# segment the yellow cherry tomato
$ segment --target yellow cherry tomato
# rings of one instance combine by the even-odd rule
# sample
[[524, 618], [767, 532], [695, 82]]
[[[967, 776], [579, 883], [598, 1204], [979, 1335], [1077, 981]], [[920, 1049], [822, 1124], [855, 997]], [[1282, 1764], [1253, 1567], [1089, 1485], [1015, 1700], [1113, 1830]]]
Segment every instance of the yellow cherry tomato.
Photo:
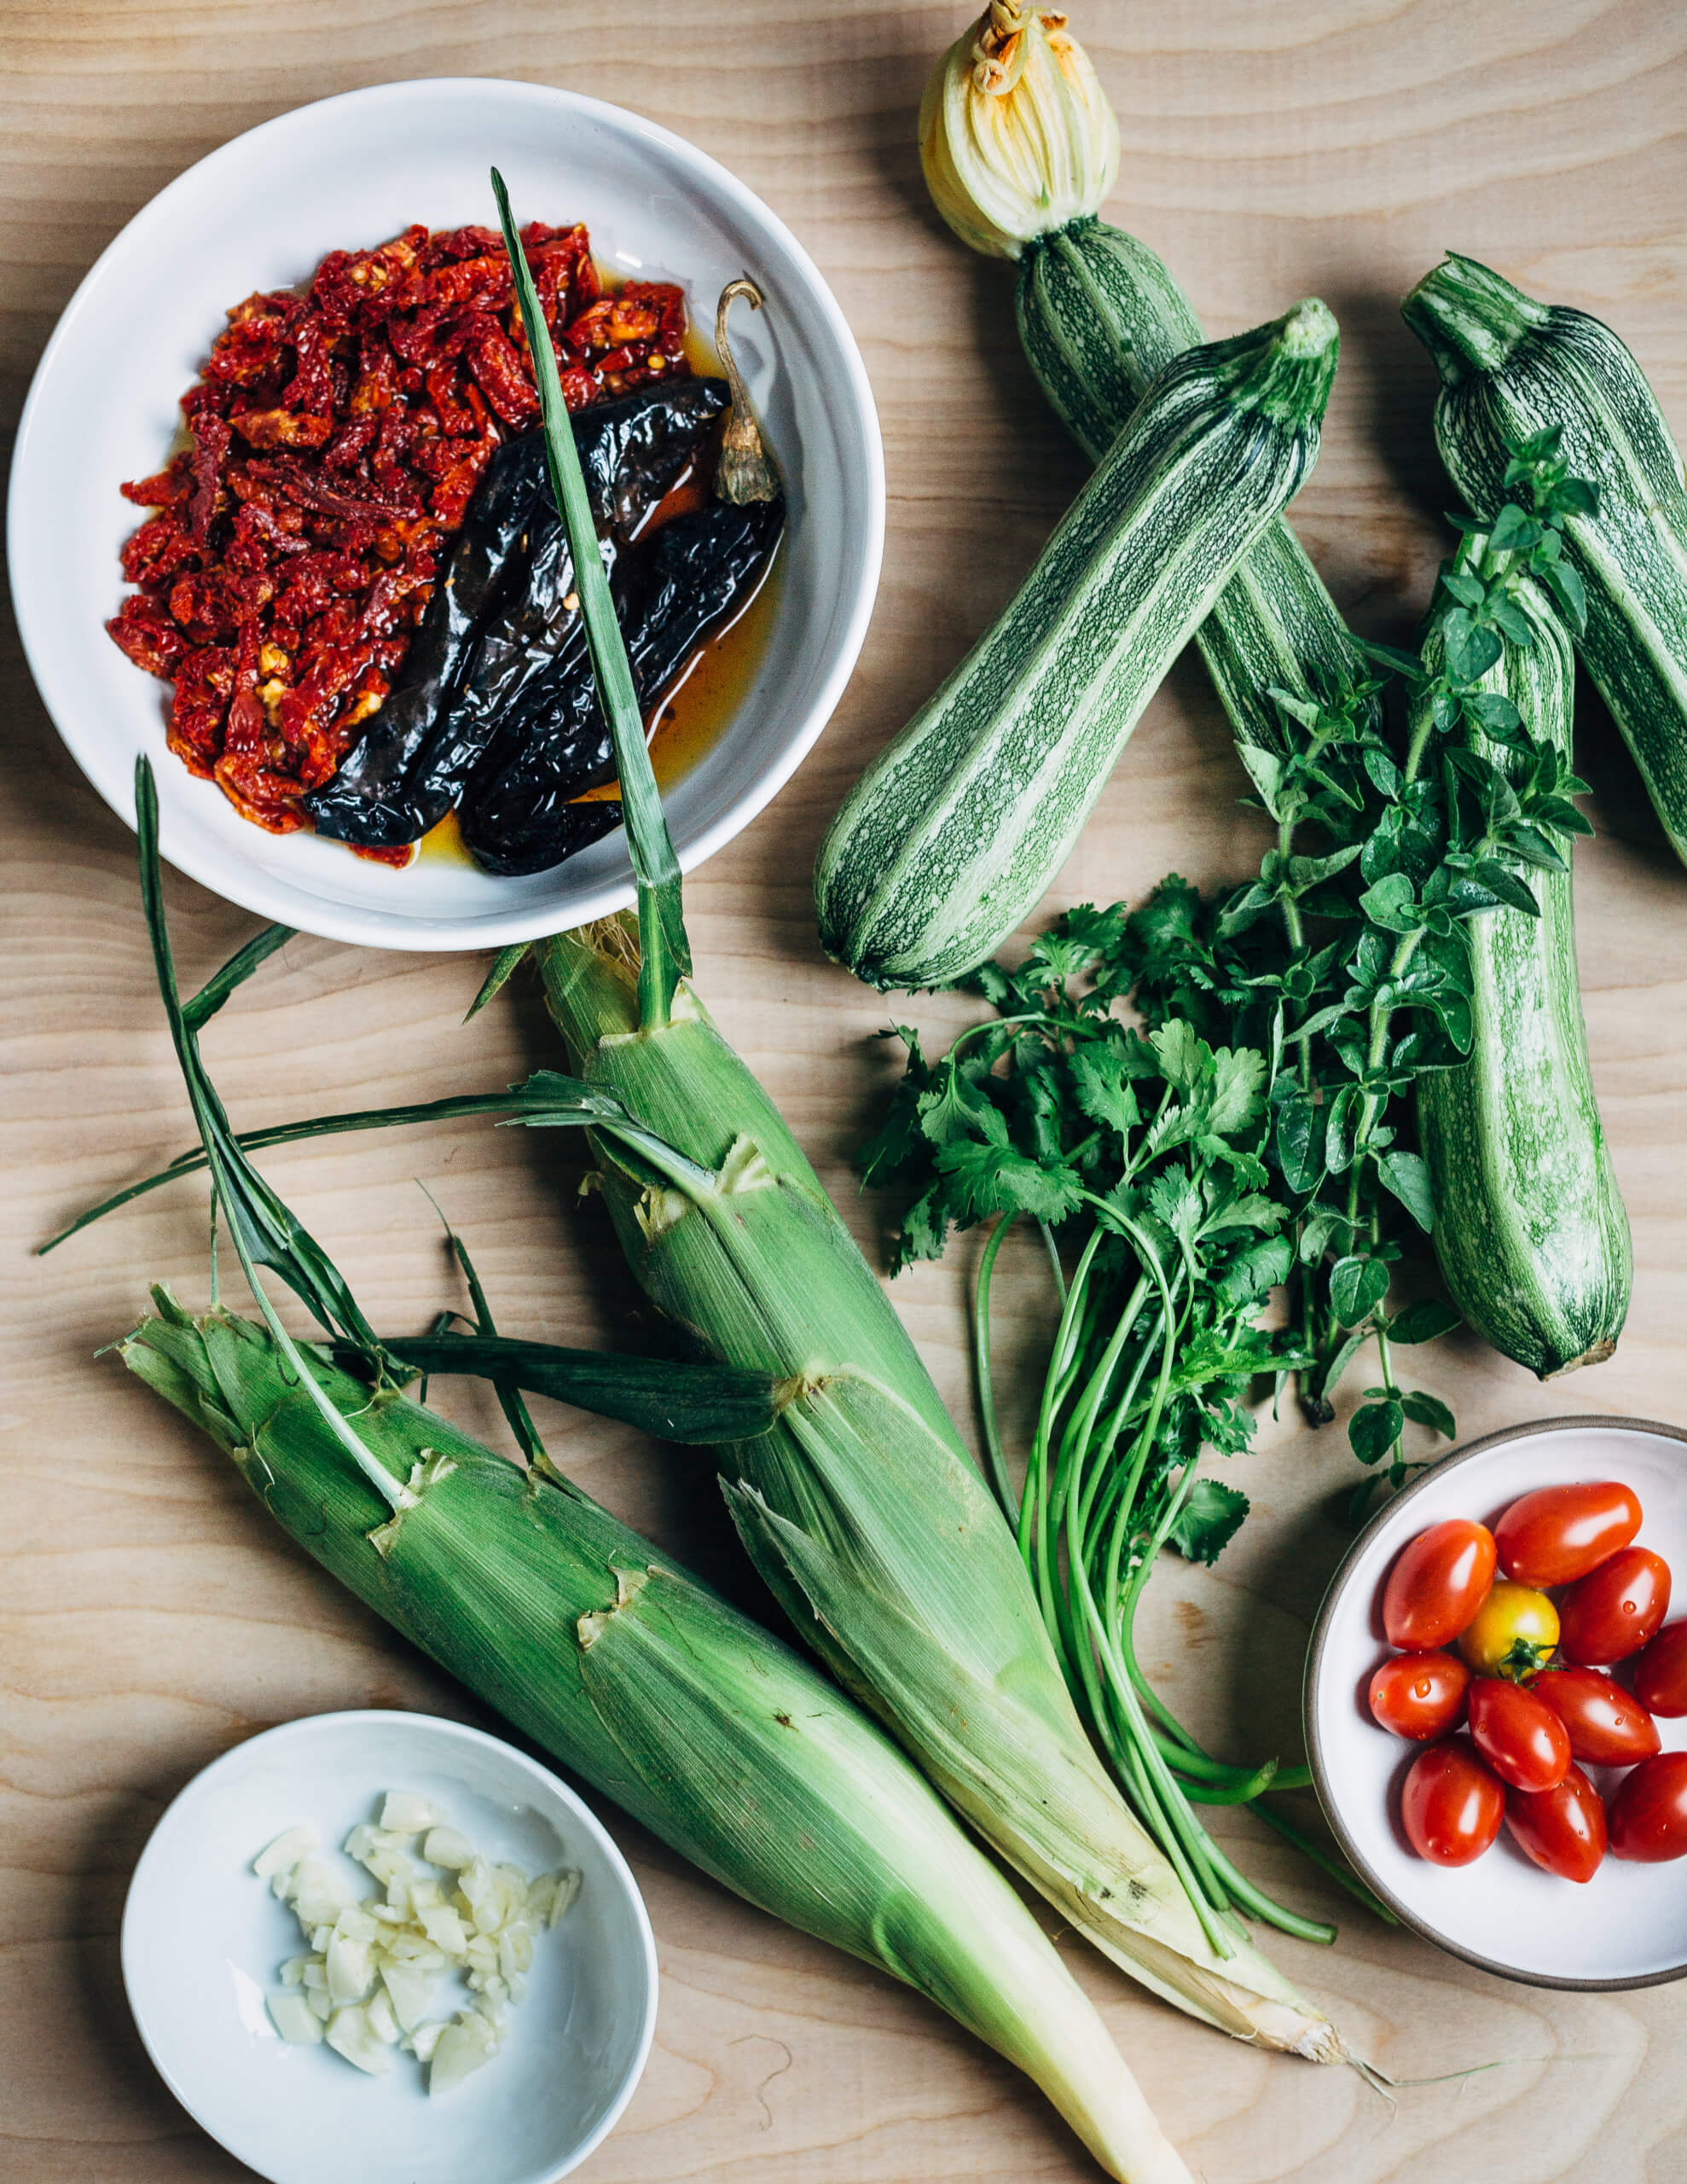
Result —
[[1458, 1640], [1459, 1651], [1469, 1665], [1478, 1676], [1499, 1676], [1515, 1682], [1528, 1682], [1551, 1656], [1559, 1640], [1559, 1617], [1557, 1608], [1545, 1593], [1505, 1578], [1496, 1580], [1475, 1618]]

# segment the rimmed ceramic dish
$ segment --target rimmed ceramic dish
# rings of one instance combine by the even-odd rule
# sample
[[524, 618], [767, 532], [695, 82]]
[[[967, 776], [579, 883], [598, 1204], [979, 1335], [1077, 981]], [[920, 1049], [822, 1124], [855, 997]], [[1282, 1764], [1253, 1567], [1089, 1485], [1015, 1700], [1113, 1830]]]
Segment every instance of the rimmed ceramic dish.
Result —
[[599, 262], [632, 276], [678, 279], [704, 327], [722, 285], [745, 272], [762, 288], [768, 307], [734, 320], [734, 346], [788, 491], [778, 608], [762, 662], [715, 744], [666, 799], [681, 865], [697, 866], [745, 826], [798, 766], [836, 706], [863, 641], [878, 578], [884, 530], [884, 463], [872, 398], [853, 337], [814, 264], [769, 208], [718, 164], [664, 129], [626, 111], [566, 90], [498, 79], [445, 78], [362, 90], [292, 111], [224, 145], [171, 183], [121, 231], [77, 290], [41, 360], [18, 433], [8, 524], [16, 618], [38, 688], [65, 742], [105, 801], [131, 825], [136, 753], [154, 758], [165, 855], [199, 881], [264, 917], [354, 944], [428, 950], [498, 946], [604, 916], [632, 901], [631, 872], [619, 831], [547, 874], [508, 880], [434, 858], [396, 873], [304, 833], [275, 838], [238, 816], [214, 784], [194, 778], [165, 748], [169, 688], [132, 665], [103, 631], [124, 594], [118, 551], [142, 514], [118, 494], [119, 483], [159, 469], [180, 426], [179, 408], [231, 305], [249, 293], [302, 282], [330, 248], [373, 246], [417, 220], [434, 228], [496, 222], [487, 174], [495, 162], [507, 178], [518, 218], [586, 222]]
[[[1504, 1828], [1489, 1852], [1464, 1868], [1443, 1868], [1415, 1856], [1400, 1823], [1400, 1786], [1421, 1745], [1407, 1744], [1381, 1728], [1371, 1716], [1365, 1693], [1374, 1667], [1389, 1653], [1380, 1617], [1383, 1583], [1398, 1553], [1415, 1534], [1448, 1517], [1471, 1517], [1491, 1526], [1511, 1501], [1539, 1486], [1607, 1478], [1624, 1480], [1638, 1496], [1644, 1514], [1639, 1542], [1655, 1548], [1687, 1582], [1687, 1433], [1668, 1426], [1609, 1415], [1537, 1421], [1483, 1438], [1435, 1464], [1378, 1514], [1355, 1542], [1334, 1577], [1314, 1623], [1303, 1702], [1307, 1751], [1325, 1815], [1359, 1873], [1409, 1926], [1444, 1949], [1484, 1970], [1529, 1984], [1586, 1990], [1631, 1989], [1687, 1975], [1687, 1863], [1634, 1864], [1608, 1858], [1584, 1885], [1547, 1875], [1528, 1861]], [[1657, 1722], [1665, 1750], [1687, 1749], [1687, 1719]], [[1589, 1769], [1594, 1785], [1608, 1796], [1622, 1770]]]
[[[498, 1738], [438, 1716], [370, 1710], [305, 1717], [251, 1738], [206, 1768], [171, 1803], [148, 1842], [130, 1883], [122, 1927], [123, 1976], [142, 2040], [170, 2089], [208, 2133], [270, 2184], [552, 2184], [582, 2163], [613, 2127], [642, 2074], [653, 2034], [658, 1986], [653, 1938], [638, 1886], [612, 1840], [582, 1801], [549, 1771]], [[556, 1929], [536, 1937], [528, 1987], [502, 2048], [457, 2088], [431, 2098], [420, 2066], [401, 2053], [386, 2076], [366, 2076], [326, 2046], [289, 2047], [278, 2037], [265, 2009], [281, 1963], [301, 1949], [298, 1920], [251, 1872], [252, 1859], [289, 1826], [310, 1821], [330, 1856], [354, 1824], [375, 1818], [389, 1790], [414, 1791], [434, 1801], [484, 1855], [535, 1874], [569, 1866], [583, 1876], [578, 1897]], [[345, 1876], [374, 1891], [364, 1871], [345, 1860]]]

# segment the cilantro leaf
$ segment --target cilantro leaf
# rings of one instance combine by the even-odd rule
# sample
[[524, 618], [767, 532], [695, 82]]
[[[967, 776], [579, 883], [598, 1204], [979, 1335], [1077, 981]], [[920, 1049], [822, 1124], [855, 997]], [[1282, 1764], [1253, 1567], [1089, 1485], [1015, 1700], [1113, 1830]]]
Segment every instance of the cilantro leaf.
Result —
[[1244, 1494], [1221, 1482], [1204, 1477], [1197, 1479], [1168, 1533], [1169, 1542], [1188, 1560], [1211, 1565], [1240, 1526], [1249, 1511], [1249, 1502]]
[[1220, 1048], [1213, 1056], [1214, 1085], [1207, 1118], [1207, 1129], [1216, 1134], [1233, 1136], [1247, 1127], [1261, 1112], [1261, 1094], [1267, 1070], [1265, 1054], [1249, 1048]]
[[1212, 1052], [1187, 1020], [1174, 1019], [1150, 1033], [1150, 1042], [1158, 1056], [1165, 1079], [1180, 1092], [1192, 1091], [1212, 1063]]
[[1128, 1078], [1125, 1051], [1115, 1043], [1097, 1041], [1079, 1047], [1070, 1056], [1069, 1067], [1074, 1095], [1082, 1113], [1127, 1136], [1141, 1121], [1139, 1102]]
[[999, 1141], [954, 1140], [941, 1146], [936, 1159], [946, 1184], [945, 1201], [961, 1226], [970, 1225], [997, 1213], [1024, 1213], [1052, 1224], [1066, 1219], [1081, 1204], [1083, 1185], [1069, 1168], [1050, 1169], [1006, 1143], [1005, 1124]]
[[1006, 1142], [1006, 1124], [987, 1095], [952, 1061], [945, 1061], [934, 1074], [930, 1086], [918, 1095], [916, 1105], [919, 1128], [928, 1141], [939, 1147], [980, 1134], [994, 1142]]

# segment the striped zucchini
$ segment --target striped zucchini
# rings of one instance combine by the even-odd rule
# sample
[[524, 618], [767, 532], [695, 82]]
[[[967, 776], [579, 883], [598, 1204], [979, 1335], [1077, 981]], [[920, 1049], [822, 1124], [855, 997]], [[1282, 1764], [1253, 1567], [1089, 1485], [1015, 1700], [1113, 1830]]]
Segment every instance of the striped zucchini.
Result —
[[872, 985], [911, 988], [949, 983], [985, 960], [1034, 909], [1073, 845], [1131, 730], [1171, 663], [1249, 547], [1310, 474], [1336, 358], [1338, 330], [1325, 305], [1310, 299], [1278, 320], [1234, 340], [1185, 351], [1162, 371], [1005, 613], [847, 798], [821, 846], [815, 880], [821, 938], [827, 950]]
[[[1197, 317], [1162, 258], [1136, 238], [1090, 215], [1029, 242], [1020, 257], [1016, 301], [1021, 345], [1051, 404], [1093, 460], [1099, 462], [1128, 421], [1151, 380], [1176, 356], [1204, 339]], [[1218, 597], [1195, 638], [1240, 746], [1284, 747], [1272, 687], [1303, 697], [1327, 695], [1354, 680], [1359, 664], [1342, 618], [1285, 519], [1273, 518]]]
[[[1571, 874], [1538, 870], [1530, 874], [1540, 917], [1504, 907], [1478, 915], [1467, 924], [1474, 978], [1472, 1053], [1460, 1066], [1419, 1077], [1417, 1110], [1423, 1151], [1431, 1175], [1436, 1251], [1451, 1297], [1470, 1325], [1492, 1345], [1545, 1379], [1611, 1356], [1628, 1310], [1632, 1271], [1630, 1233], [1595, 1101], [1577, 977]], [[1540, 590], [1526, 582], [1515, 595], [1535, 631], [1530, 648], [1510, 646], [1483, 684], [1510, 697], [1534, 735], [1570, 757], [1574, 664], [1568, 635]], [[1481, 738], [1484, 756], [1502, 755]]]
[[1506, 442], [1559, 426], [1570, 473], [1597, 483], [1598, 512], [1569, 518], [1564, 543], [1587, 591], [1587, 625], [1580, 652], [1636, 760], [1658, 816], [1678, 855], [1687, 863], [1687, 505], [1679, 455], [1653, 392], [1633, 356], [1616, 334], [1589, 314], [1538, 302], [1475, 260], [1452, 255], [1413, 289], [1401, 307], [1406, 321], [1431, 353], [1444, 383], [1435, 409], [1437, 440], [1449, 473], [1479, 518], [1491, 519], [1505, 499]]

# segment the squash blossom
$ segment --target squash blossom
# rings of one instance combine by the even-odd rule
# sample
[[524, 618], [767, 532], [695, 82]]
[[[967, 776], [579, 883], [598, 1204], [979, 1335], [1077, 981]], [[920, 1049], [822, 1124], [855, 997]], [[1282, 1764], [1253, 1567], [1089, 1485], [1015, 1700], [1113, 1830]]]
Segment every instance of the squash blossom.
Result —
[[918, 125], [922, 165], [931, 195], [944, 219], [966, 244], [985, 254], [1017, 259], [1026, 244], [1070, 221], [1094, 214], [1116, 180], [1121, 149], [1117, 122], [1083, 48], [1067, 32], [1065, 15], [1006, 0], [996, 0], [948, 50], [927, 81]]

